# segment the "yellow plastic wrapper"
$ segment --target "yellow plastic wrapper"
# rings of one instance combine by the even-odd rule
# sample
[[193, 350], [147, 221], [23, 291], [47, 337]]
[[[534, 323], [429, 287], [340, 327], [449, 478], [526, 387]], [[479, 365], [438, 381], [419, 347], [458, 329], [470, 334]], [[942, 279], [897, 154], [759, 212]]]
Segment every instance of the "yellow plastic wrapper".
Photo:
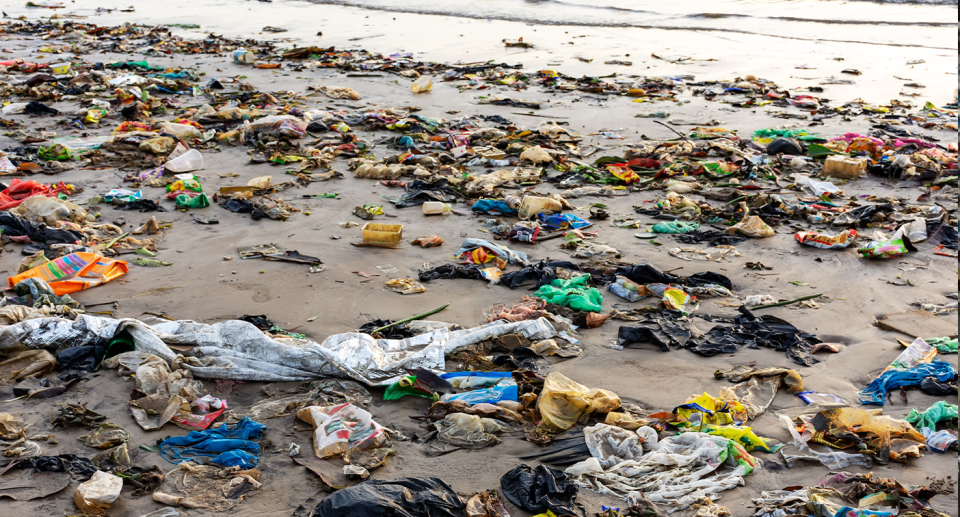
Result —
[[629, 430], [636, 430], [642, 427], [649, 426], [650, 422], [649, 420], [631, 415], [632, 414], [617, 412], [608, 413], [604, 424], [618, 427]]
[[671, 287], [664, 290], [664, 295], [661, 302], [664, 308], [681, 312], [683, 315], [688, 316], [697, 310], [699, 306], [696, 298], [679, 289]]
[[620, 398], [615, 394], [609, 391], [601, 389], [592, 389], [575, 382], [558, 373], [550, 373], [545, 380], [543, 390], [538, 401], [537, 408], [541, 412], [542, 420], [539, 427], [541, 431], [549, 433], [558, 433], [570, 429], [583, 417], [593, 413], [608, 413], [619, 408], [621, 404]]
[[878, 449], [889, 447], [895, 438], [910, 440], [924, 444], [926, 443], [926, 438], [906, 421], [852, 407], [843, 407], [820, 412], [810, 423], [816, 431], [848, 430], [865, 438], [870, 445]]
[[770, 448], [762, 438], [755, 434], [751, 427], [743, 426], [724, 426], [722, 427], [716, 427], [702, 430], [708, 434], [723, 437], [740, 443], [748, 452], [758, 449], [770, 453], [776, 452], [780, 447]]
[[53, 290], [56, 295], [60, 296], [99, 286], [123, 275], [128, 271], [128, 262], [107, 258], [93, 253], [79, 252], [64, 256], [15, 276], [8, 277], [8, 284], [11, 289], [24, 279], [37, 277], [45, 280]]
[[677, 418], [677, 426], [697, 429], [708, 426], [738, 425], [747, 421], [747, 409], [739, 402], [729, 401], [725, 402], [706, 393], [691, 397], [684, 403], [673, 410]]

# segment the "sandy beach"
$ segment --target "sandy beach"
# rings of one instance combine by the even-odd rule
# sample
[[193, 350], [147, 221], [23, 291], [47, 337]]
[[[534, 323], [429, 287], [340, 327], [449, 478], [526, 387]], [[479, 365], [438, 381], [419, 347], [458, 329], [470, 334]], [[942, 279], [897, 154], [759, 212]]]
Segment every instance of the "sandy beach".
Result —
[[[704, 17], [684, 28], [669, 9], [660, 18], [630, 13], [632, 27], [610, 27], [593, 12], [570, 11], [585, 23], [571, 26], [544, 16], [535, 24], [532, 14], [548, 5], [484, 6], [473, 17], [430, 12], [427, 3], [412, 2], [404, 12], [357, 3], [178, 1], [161, 3], [134, 2], [135, 12], [95, 12], [98, 6], [69, 3], [67, 9], [27, 9], [22, 3], [4, 6], [5, 21], [76, 14], [76, 23], [200, 24], [198, 29], [173, 28], [174, 35], [195, 40], [212, 33], [230, 38], [272, 41], [278, 49], [307, 46], [365, 49], [386, 55], [409, 52], [415, 61], [461, 64], [491, 63], [522, 64], [522, 71], [556, 70], [570, 77], [592, 76], [627, 85], [638, 78], [695, 76], [686, 82], [730, 81], [752, 75], [794, 92], [830, 99], [834, 107], [859, 99], [871, 105], [888, 106], [892, 99], [912, 103], [911, 114], [930, 102], [939, 108], [956, 101], [956, 6], [805, 1], [797, 6], [730, 3], [690, 12], [750, 12], [753, 19]], [[519, 301], [533, 285], [514, 290], [476, 280], [444, 279], [425, 283], [426, 293], [406, 297], [385, 289], [384, 282], [456, 261], [455, 252], [465, 238], [493, 239], [483, 221], [496, 217], [471, 213], [475, 199], [460, 199], [450, 215], [428, 217], [417, 207], [396, 210], [387, 200], [403, 193], [371, 179], [356, 178], [344, 158], [330, 162], [345, 177], [299, 185], [275, 195], [297, 209], [287, 221], [259, 219], [213, 206], [182, 212], [165, 200], [166, 212], [119, 211], [107, 204], [85, 207], [128, 232], [152, 217], [166, 225], [156, 258], [173, 264], [167, 267], [134, 267], [120, 279], [71, 295], [88, 309], [156, 325], [169, 319], [213, 323], [261, 313], [281, 327], [318, 343], [377, 319], [399, 320], [449, 303], [448, 309], [428, 319], [473, 327], [485, 322], [490, 306]], [[912, 336], [880, 329], [876, 321], [887, 314], [916, 310], [918, 301], [945, 305], [957, 290], [957, 258], [934, 254], [930, 243], [900, 258], [867, 261], [851, 249], [839, 251], [800, 246], [793, 233], [815, 227], [802, 218], [785, 220], [773, 237], [736, 243], [738, 254], [716, 262], [678, 258], [668, 251], [684, 245], [664, 234], [655, 243], [634, 237], [659, 221], [634, 209], [653, 207], [666, 193], [659, 189], [625, 189], [623, 197], [571, 199], [574, 214], [587, 220], [591, 203], [605, 203], [610, 220], [592, 221], [597, 242], [617, 249], [624, 263], [647, 263], [682, 276], [711, 271], [730, 277], [737, 298], [766, 293], [782, 301], [819, 293], [816, 307], [792, 305], [761, 310], [839, 347], [839, 354], [817, 354], [818, 364], [800, 367], [784, 353], [764, 348], [706, 357], [679, 348], [664, 353], [652, 344], [616, 347], [619, 327], [632, 323], [612, 319], [596, 329], [581, 329], [583, 353], [573, 359], [548, 358], [549, 369], [592, 388], [606, 389], [650, 413], [670, 411], [696, 393], [718, 394], [731, 383], [713, 377], [716, 371], [747, 364], [797, 369], [808, 389], [857, 402], [859, 393], [897, 357]], [[430, 93], [411, 94], [412, 78], [393, 74], [296, 66], [287, 60], [280, 69], [257, 69], [235, 63], [229, 53], [146, 55], [117, 48], [82, 54], [43, 52], [40, 47], [69, 44], [5, 31], [0, 42], [0, 60], [112, 62], [139, 61], [198, 72], [201, 86], [217, 78], [232, 91], [240, 81], [280, 98], [295, 98], [300, 110], [353, 110], [417, 107], [422, 118], [455, 120], [465, 116], [500, 116], [517, 128], [534, 130], [550, 119], [583, 136], [578, 149], [592, 151], [585, 164], [604, 156], [618, 156], [647, 142], [672, 140], [711, 120], [748, 142], [756, 130], [785, 126], [828, 137], [872, 131], [882, 114], [802, 120], [775, 117], [776, 113], [810, 114], [795, 107], [737, 107], [693, 94], [697, 86], [683, 87], [675, 101], [634, 102], [631, 96], [550, 90], [535, 83], [519, 88], [435, 79]], [[53, 429], [49, 415], [62, 403], [82, 403], [128, 430], [131, 461], [140, 466], [174, 467], [154, 452], [139, 447], [188, 432], [170, 424], [157, 431], [142, 431], [127, 408], [134, 380], [104, 367], [53, 399], [14, 401], [11, 385], [0, 385], [1, 412], [20, 412], [35, 434], [56, 434], [57, 444], [43, 444], [45, 454], [93, 455], [78, 439], [86, 428]], [[500, 487], [500, 478], [537, 447], [517, 431], [490, 448], [431, 456], [427, 445], [395, 439], [386, 465], [371, 472], [374, 480], [436, 475], [464, 497]], [[243, 517], [289, 515], [327, 485], [278, 450], [296, 442], [311, 456], [312, 429], [292, 415], [268, 420], [259, 466], [262, 486], [229, 514]], [[924, 485], [946, 477], [948, 489], [930, 501], [934, 510], [957, 517], [957, 451], [929, 452], [905, 462], [843, 469], [896, 479], [905, 485]], [[246, 146], [225, 144], [201, 149], [205, 166], [194, 173], [209, 195], [269, 174], [275, 183], [295, 180], [285, 166], [252, 162]], [[918, 200], [928, 182], [868, 176], [844, 183], [839, 205], [901, 200], [901, 207], [942, 205], [956, 228], [956, 181], [942, 192], [953, 197]], [[718, 500], [736, 516], [753, 516], [752, 501], [764, 490], [816, 486], [830, 471], [818, 463], [799, 463], [794, 469], [762, 468]], [[32, 175], [21, 180], [70, 183], [84, 189], [71, 200], [83, 200], [131, 185], [123, 180], [134, 169], [76, 167], [52, 176]], [[426, 432], [412, 416], [424, 414], [432, 401], [414, 397], [385, 402], [382, 387], [371, 387], [374, 420], [409, 437]], [[362, 236], [353, 210], [365, 204], [386, 205], [376, 222], [403, 225], [403, 243], [398, 249], [353, 246]], [[769, 408], [750, 424], [759, 435], [788, 445], [792, 440], [775, 413], [797, 414], [807, 403], [781, 390]], [[73, 484], [53, 496], [27, 501], [0, 500], [8, 515], [76, 515]], [[311, 273], [307, 265], [239, 259], [238, 248], [270, 243], [322, 259], [324, 271]], [[118, 116], [81, 130], [48, 117], [12, 116], [32, 134], [50, 130], [60, 136], [106, 136], [123, 120]], [[204, 389], [241, 411], [265, 398], [264, 382], [240, 383], [228, 395], [212, 380], [203, 380]], [[915, 390], [891, 393], [882, 414], [899, 419], [944, 399]], [[140, 516], [163, 507], [146, 494], [136, 498], [126, 487], [108, 515]], [[536, 244], [497, 241], [538, 260], [572, 260], [557, 239]], [[385, 143], [400, 132], [354, 130], [378, 159], [399, 154]], [[896, 25], [808, 23], [800, 27], [775, 18], [831, 19], [830, 10]], [[912, 127], [908, 129], [956, 154], [957, 129]], [[624, 500], [580, 489], [578, 500], [591, 516], [605, 506], [624, 507]], [[697, 314], [729, 319], [738, 313], [727, 298], [703, 298]], [[12, 277], [23, 259], [20, 243], [4, 242], [0, 270]], [[784, 179], [762, 185], [791, 204], [804, 194]], [[539, 110], [482, 103], [499, 94], [542, 104]], [[324, 86], [353, 88], [361, 100], [331, 99], [313, 92]], [[603, 313], [637, 307], [603, 289]], [[521, 190], [545, 196], [565, 192], [557, 183], [543, 182]], [[442, 247], [425, 249], [409, 243], [413, 238], [435, 234], [446, 240]], [[65, 115], [81, 109], [77, 101], [44, 101]], [[617, 216], [640, 220], [642, 228], [617, 228], [611, 223]], [[522, 36], [534, 49], [507, 48], [501, 41]], [[670, 128], [639, 116], [665, 111]], [[207, 101], [182, 94], [183, 108], [198, 108]], [[0, 135], [0, 149], [9, 151], [25, 144]], [[779, 455], [756, 451], [759, 461], [781, 463]], [[214, 515], [211, 510], [181, 508], [182, 515]], [[144, 198], [157, 199], [165, 192], [143, 186]], [[297, 382], [270, 384], [273, 392], [296, 388]], [[477, 175], [498, 170], [475, 165], [463, 171]], [[193, 216], [218, 218], [217, 225], [197, 224]], [[957, 328], [957, 312], [937, 316]], [[773, 269], [760, 271], [745, 266], [756, 261]], [[696, 319], [699, 330], [708, 331], [714, 323]], [[511, 515], [531, 515], [508, 502]], [[512, 12], [516, 17], [495, 19], [493, 12]], [[825, 84], [832, 77], [856, 84]], [[604, 64], [613, 60], [633, 62], [631, 66]], [[941, 357], [957, 367], [956, 354]], [[890, 227], [861, 229], [867, 235]], [[287, 32], [263, 33], [271, 25]], [[603, 131], [624, 139], [604, 139]], [[446, 372], [458, 366], [448, 358]]]

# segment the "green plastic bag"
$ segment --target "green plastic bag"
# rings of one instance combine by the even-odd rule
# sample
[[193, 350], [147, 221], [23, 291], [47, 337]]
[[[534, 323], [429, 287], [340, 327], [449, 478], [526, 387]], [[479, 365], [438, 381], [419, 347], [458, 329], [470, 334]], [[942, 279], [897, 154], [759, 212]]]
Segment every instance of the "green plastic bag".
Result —
[[535, 296], [550, 303], [569, 307], [581, 311], [599, 313], [602, 309], [602, 294], [597, 288], [587, 287], [587, 283], [590, 279], [590, 275], [582, 275], [568, 280], [554, 280], [551, 284], [543, 286], [536, 292]]
[[946, 403], [945, 401], [938, 401], [925, 411], [921, 412], [916, 409], [912, 409], [910, 414], [904, 419], [915, 426], [918, 430], [929, 429], [935, 432], [937, 423], [944, 421], [958, 418], [958, 406]]
[[430, 393], [424, 388], [418, 387], [417, 376], [406, 376], [400, 381], [391, 385], [385, 390], [383, 400], [397, 400], [407, 395], [416, 396], [432, 399], [434, 398], [432, 393]]
[[49, 148], [39, 147], [38, 153], [38, 157], [43, 160], [49, 160], [62, 161], [69, 160], [73, 158], [72, 154], [69, 148], [61, 144], [56, 144]]
[[948, 337], [941, 337], [939, 338], [932, 338], [924, 340], [928, 343], [936, 348], [940, 354], [958, 354], [958, 339], [952, 339]]
[[683, 234], [700, 230], [700, 224], [695, 222], [692, 223], [683, 221], [664, 221], [653, 226], [652, 231], [656, 233], [669, 234]]
[[177, 208], [204, 208], [210, 206], [210, 200], [204, 192], [194, 197], [191, 197], [186, 194], [177, 195], [175, 202]]

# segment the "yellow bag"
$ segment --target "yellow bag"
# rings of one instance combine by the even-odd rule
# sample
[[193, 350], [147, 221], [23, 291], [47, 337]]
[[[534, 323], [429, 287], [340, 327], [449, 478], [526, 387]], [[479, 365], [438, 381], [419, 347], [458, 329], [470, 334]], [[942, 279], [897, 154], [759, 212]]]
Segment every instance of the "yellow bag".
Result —
[[583, 416], [595, 413], [608, 413], [619, 408], [622, 403], [616, 394], [602, 389], [591, 389], [573, 381], [558, 373], [550, 373], [545, 380], [543, 390], [538, 401], [537, 407], [542, 416], [542, 420], [539, 427], [543, 432], [556, 433], [571, 429]]
[[702, 395], [690, 397], [685, 403], [673, 409], [678, 421], [675, 425], [679, 427], [688, 427], [696, 430], [708, 426], [738, 425], [746, 422], [748, 418], [746, 408], [738, 401], [727, 402], [704, 393]]

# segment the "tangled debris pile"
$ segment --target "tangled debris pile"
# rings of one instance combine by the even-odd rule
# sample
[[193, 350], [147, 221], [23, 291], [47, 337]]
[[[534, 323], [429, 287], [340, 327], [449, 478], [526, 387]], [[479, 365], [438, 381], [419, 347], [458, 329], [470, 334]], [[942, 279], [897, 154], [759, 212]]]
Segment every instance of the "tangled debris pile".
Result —
[[[843, 299], [834, 291], [784, 299], [758, 286], [772, 266], [740, 261], [789, 242], [775, 253], [841, 261], [856, 270], [898, 269], [894, 287], [917, 286], [903, 274], [940, 265], [957, 256], [957, 143], [941, 143], [938, 131], [956, 137], [956, 106], [835, 103], [752, 76], [708, 83], [692, 77], [571, 77], [553, 69], [531, 72], [510, 64], [448, 65], [356, 49], [305, 47], [216, 36], [192, 40], [164, 26], [106, 26], [48, 20], [0, 23], [0, 34], [11, 40], [41, 39], [50, 55], [74, 54], [63, 62], [0, 61], [1, 122], [11, 143], [0, 154], [0, 230], [4, 244], [18, 245], [23, 257], [8, 270], [9, 295], [0, 299], [0, 386], [13, 392], [0, 416], [0, 499], [46, 500], [71, 487], [75, 506], [85, 514], [102, 514], [148, 493], [169, 517], [184, 509], [228, 511], [281, 485], [279, 463], [314, 473], [323, 492], [312, 499], [275, 488], [303, 505], [294, 515], [508, 517], [513, 507], [551, 517], [585, 515], [586, 490], [628, 507], [603, 507], [601, 516], [654, 516], [686, 509], [704, 517], [740, 514], [714, 502], [769, 471], [921, 464], [927, 451], [941, 455], [957, 452], [956, 359], [956, 302], [916, 300], [920, 310], [886, 315], [877, 327], [916, 338], [889, 366], [858, 386], [861, 407], [834, 393], [838, 385], [802, 373], [864, 352], [819, 338], [810, 313]], [[281, 226], [304, 221], [318, 204], [349, 199], [351, 209], [327, 213], [341, 230], [360, 232], [349, 246], [323, 252], [364, 258], [390, 254], [411, 264], [348, 272], [378, 286], [387, 300], [424, 300], [454, 285], [459, 295], [485, 281], [496, 301], [465, 325], [426, 320], [451, 304], [397, 321], [371, 318], [359, 328], [341, 325], [320, 339], [260, 315], [167, 320], [153, 323], [91, 310], [85, 291], [114, 292], [156, 267], [190, 276], [167, 243], [193, 228], [233, 227], [272, 235], [220, 253], [324, 278], [344, 273], [342, 266], [279, 244]], [[742, 134], [714, 120], [661, 123], [679, 137], [630, 141], [611, 129], [583, 135], [561, 117], [528, 128], [497, 113], [438, 118], [407, 102], [369, 102], [363, 83], [311, 84], [298, 91], [258, 89], [256, 74], [273, 70], [307, 74], [324, 71], [393, 74], [419, 96], [445, 87], [462, 93], [485, 90], [576, 98], [585, 94], [639, 102], [680, 102], [691, 96], [737, 108], [770, 107], [775, 118], [806, 121]], [[755, 500], [756, 516], [941, 515], [929, 502], [938, 490], [842, 471], [813, 486], [764, 492]], [[685, 372], [682, 381], [699, 386], [725, 378], [735, 385], [672, 390], [650, 411], [631, 401], [643, 397], [646, 378], [633, 383], [554, 367], [563, 362], [655, 357], [644, 345], [692, 351], [682, 361], [744, 361], [711, 376]], [[466, 497], [434, 474], [382, 480], [385, 464], [492, 448], [526, 440], [528, 451], [500, 479], [500, 493], [492, 489]], [[939, 400], [901, 415], [886, 405], [914, 389]], [[542, 110], [551, 102], [489, 94], [479, 105]], [[203, 172], [237, 154], [258, 171], [256, 177]], [[821, 135], [808, 128], [857, 117], [870, 129]], [[129, 383], [117, 410], [93, 394], [106, 383]], [[56, 453], [57, 437], [35, 431], [76, 434], [84, 454]], [[231, 56], [219, 75], [179, 58]], [[411, 215], [424, 226], [408, 247], [402, 232]], [[887, 194], [891, 182], [920, 191], [918, 199]], [[760, 311], [790, 306], [798, 323]], [[375, 199], [337, 191], [374, 188]], [[42, 182], [40, 174], [78, 180]], [[106, 52], [125, 59], [97, 61]], [[532, 48], [521, 39], [506, 46]]]

